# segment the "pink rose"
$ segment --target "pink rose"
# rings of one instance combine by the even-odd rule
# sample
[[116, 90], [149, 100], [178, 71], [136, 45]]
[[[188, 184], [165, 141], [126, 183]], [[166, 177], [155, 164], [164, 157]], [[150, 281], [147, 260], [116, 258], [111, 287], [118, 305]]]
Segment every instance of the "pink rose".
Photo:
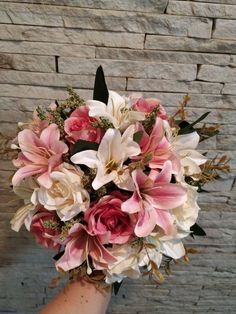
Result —
[[121, 207], [122, 203], [128, 199], [130, 195], [123, 195], [119, 192], [115, 192], [111, 195], [107, 195], [103, 197], [88, 210], [85, 214], [85, 219], [88, 223], [88, 230], [93, 234], [108, 237], [110, 243], [122, 244], [127, 242], [133, 237], [134, 233], [135, 216], [133, 214], [132, 216], [124, 212], [122, 212]]
[[146, 99], [142, 98], [138, 98], [134, 103], [133, 102], [132, 109], [143, 112], [148, 113], [150, 113], [155, 107], [159, 105], [159, 111], [157, 112], [157, 116], [164, 120], [167, 120], [168, 118], [168, 117], [165, 110], [161, 104], [160, 105], [160, 100], [154, 98]]
[[89, 113], [89, 108], [85, 105], [74, 110], [68, 119], [65, 120], [64, 129], [67, 135], [66, 138], [70, 143], [74, 143], [80, 139], [83, 140], [91, 141], [93, 142], [100, 143], [103, 133], [103, 131], [99, 128], [93, 127], [92, 124], [93, 122], [97, 121], [96, 118], [90, 117], [88, 113]]
[[[60, 237], [58, 237], [60, 233], [59, 229], [56, 228], [56, 224], [58, 220], [58, 218], [55, 211], [49, 211], [51, 212], [44, 210], [46, 211], [40, 211], [36, 214], [33, 217], [30, 228], [30, 232], [34, 234], [36, 238], [37, 243], [38, 243], [47, 248], [51, 248], [58, 249], [60, 246], [58, 239]], [[46, 224], [50, 222], [55, 223], [55, 227], [47, 227]]]

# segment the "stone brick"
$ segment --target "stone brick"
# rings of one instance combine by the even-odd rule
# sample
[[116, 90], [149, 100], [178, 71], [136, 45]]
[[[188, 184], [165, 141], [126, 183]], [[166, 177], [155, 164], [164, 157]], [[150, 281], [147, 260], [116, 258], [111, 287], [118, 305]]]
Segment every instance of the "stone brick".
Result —
[[213, 38], [227, 39], [231, 39], [235, 40], [236, 38], [236, 20], [231, 20], [217, 19], [216, 22], [215, 28], [213, 32]]
[[59, 59], [59, 72], [63, 73], [80, 74], [94, 74], [98, 66], [102, 65], [107, 76], [123, 76], [140, 77], [149, 78], [170, 79], [174, 76], [177, 80], [183, 80], [190, 81], [196, 79], [196, 65], [185, 65], [170, 63], [162, 63], [158, 64], [154, 62], [144, 62], [112, 60], [93, 60], [89, 61], [72, 58], [63, 58], [63, 57]]
[[236, 84], [231, 84], [227, 83], [229, 84], [225, 84], [222, 90], [222, 94], [236, 95]]
[[[235, 4], [235, 0], [204, 0], [204, 2], [209, 3], [213, 3], [228, 4]], [[203, 2], [203, 0], [194, 0], [197, 2]]]
[[10, 110], [11, 111], [5, 110], [0, 110], [0, 122], [8, 122], [12, 123], [13, 122], [24, 121], [24, 120], [29, 118], [31, 116], [27, 114], [28, 113], [18, 111]]
[[[181, 52], [146, 50], [122, 49], [110, 48], [96, 47], [96, 58], [103, 59], [131, 60], [140, 60], [149, 61], [173, 63], [194, 64], [206, 64], [227, 65], [231, 62], [234, 62], [230, 58], [230, 56], [226, 54], [199, 53]], [[1, 41], [0, 43], [0, 50], [1, 48]]]
[[8, 41], [0, 40], [0, 52], [9, 53], [26, 54], [30, 53], [34, 55], [45, 55], [74, 57], [89, 58], [95, 58], [95, 47], [72, 44], [63, 44], [47, 43], [39, 42], [17, 41]]
[[73, 43], [83, 45], [93, 45], [114, 47], [133, 48], [143, 48], [144, 34], [135, 34], [123, 33], [115, 32], [110, 35], [111, 33], [107, 31], [85, 30], [80, 30], [80, 31], [72, 29], [58, 28], [55, 32], [55, 28], [32, 26], [10, 25], [4, 24], [0, 28], [0, 38], [7, 40], [17, 40], [36, 41], [58, 43]]
[[[18, 110], [26, 112], [30, 111], [31, 112], [34, 110], [35, 106], [35, 100], [33, 99], [21, 98], [15, 97], [17, 98], [11, 97], [3, 97], [3, 95], [0, 99], [0, 108], [3, 110]], [[50, 99], [38, 99], [38, 103], [41, 105], [45, 106], [50, 104]], [[1, 90], [1, 86], [0, 84], [0, 88]]]
[[201, 65], [197, 76], [197, 79], [205, 81], [220, 82], [236, 82], [236, 68], [219, 66], [209, 65]]
[[[99, 9], [109, 10], [109, 9], [121, 11], [149, 12], [163, 13], [167, 5], [168, 0], [159, 0], [158, 2], [154, 0], [147, 0], [144, 2], [141, 0], [132, 0], [128, 4], [126, 0], [111, 1], [103, 0], [94, 0], [90, 1], [84, 0], [76, 1], [78, 0], [61, 0], [55, 3], [55, 0], [16, 0], [13, 2], [26, 3], [52, 5], [63, 6], [63, 9], [68, 6], [84, 8]], [[3, 0], [7, 2], [12, 2], [7, 0]]]
[[195, 16], [209, 17], [216, 18], [236, 18], [236, 6], [234, 5], [217, 4], [213, 3], [199, 3], [187, 1], [180, 1], [170, 0], [167, 9], [167, 13], [169, 14]]
[[203, 39], [186, 38], [170, 36], [148, 35], [146, 36], [145, 47], [147, 49], [169, 50], [180, 51], [192, 51], [211, 52], [231, 53], [235, 53], [236, 49], [236, 41], [221, 39], [220, 40], [214, 39], [203, 40]]
[[94, 29], [118, 31], [123, 31], [143, 33], [152, 33], [166, 35], [184, 36], [202, 38], [210, 38], [211, 36], [212, 20], [201, 18], [202, 19], [194, 18], [188, 18], [176, 16], [174, 17], [165, 15], [147, 14], [143, 14], [127, 13], [122, 15], [122, 13], [113, 11], [105, 11], [101, 12], [97, 11], [87, 11], [85, 16], [83, 11], [81, 16], [77, 15], [76, 17], [66, 16], [63, 19], [66, 27], [79, 28], [83, 27], [84, 23], [89, 25], [89, 28]]
[[[16, 85], [4, 84], [0, 84], [0, 92], [2, 96], [7, 97], [31, 98], [40, 99], [47, 99], [56, 100], [54, 99], [60, 100], [64, 99], [67, 95], [67, 93], [65, 89], [52, 88], [48, 87], [35, 86], [27, 85]], [[83, 97], [87, 96], [92, 93], [88, 90], [75, 90]], [[35, 108], [37, 105], [36, 103]]]
[[55, 67], [55, 58], [51, 56], [41, 56], [13, 54], [7, 54], [1, 53], [0, 56], [0, 68], [7, 69], [21, 70], [28, 71], [49, 72], [55, 72], [56, 68]]
[[[83, 88], [88, 89], [93, 89], [95, 76], [91, 76], [81, 75], [83, 76], [57, 73], [38, 73], [32, 72], [18, 71], [0, 70], [0, 84], [4, 83], [11, 84], [21, 84], [22, 82], [26, 85], [58, 87], [65, 87], [70, 86], [74, 88], [83, 89]], [[126, 79], [121, 77], [106, 77], [106, 81], [109, 88], [116, 90], [121, 90], [119, 91], [125, 90], [126, 83]]]
[[220, 94], [222, 89], [223, 85], [218, 83], [214, 84], [210, 83], [198, 82], [194, 81], [190, 82], [184, 82], [168, 80], [145, 79], [138, 79], [128, 78], [127, 90], [134, 91], [141, 91], [139, 90], [148, 91], [179, 92], [186, 93], [209, 94]]
[[236, 139], [234, 135], [217, 135], [217, 150], [230, 150], [233, 148], [231, 147], [236, 147]]
[[231, 191], [232, 186], [234, 181], [234, 178], [230, 178], [228, 179], [219, 179], [211, 182], [205, 185], [204, 184], [204, 189], [205, 189], [210, 192], [215, 191], [225, 191], [223, 192]]
[[11, 23], [11, 20], [8, 14], [4, 11], [0, 11], [0, 23]]

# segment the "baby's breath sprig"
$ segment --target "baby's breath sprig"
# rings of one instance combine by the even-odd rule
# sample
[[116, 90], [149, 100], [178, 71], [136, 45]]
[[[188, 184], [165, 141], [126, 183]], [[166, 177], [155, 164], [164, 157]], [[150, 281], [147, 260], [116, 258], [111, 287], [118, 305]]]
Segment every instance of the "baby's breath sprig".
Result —
[[62, 227], [61, 228], [60, 240], [63, 241], [67, 238], [69, 231], [74, 224], [80, 222], [80, 219], [71, 219], [70, 221], [66, 221]]
[[100, 117], [100, 119], [92, 123], [92, 126], [96, 128], [100, 128], [106, 130], [108, 130], [110, 128], [114, 128], [113, 124], [109, 121], [110, 120], [104, 117]]
[[59, 105], [59, 108], [64, 109], [69, 109], [73, 110], [85, 104], [85, 100], [81, 97], [74, 91], [72, 87], [67, 87], [67, 92], [68, 90], [69, 97]]
[[55, 221], [56, 220], [48, 219], [50, 220], [43, 221], [43, 225], [45, 228], [54, 229], [58, 229], [60, 226], [59, 222]]
[[61, 136], [63, 136], [65, 132], [64, 129], [64, 121], [63, 114], [62, 109], [61, 111], [58, 107], [56, 110], [48, 109], [47, 108], [48, 113], [52, 116], [52, 119], [51, 120], [55, 123], [56, 123], [59, 128]]
[[146, 114], [146, 118], [144, 122], [143, 123], [144, 128], [147, 133], [150, 133], [154, 124], [155, 123], [157, 114], [160, 109], [160, 107], [158, 104], [151, 112]]
[[36, 110], [37, 114], [40, 120], [46, 120], [46, 110], [39, 106], [36, 108]]

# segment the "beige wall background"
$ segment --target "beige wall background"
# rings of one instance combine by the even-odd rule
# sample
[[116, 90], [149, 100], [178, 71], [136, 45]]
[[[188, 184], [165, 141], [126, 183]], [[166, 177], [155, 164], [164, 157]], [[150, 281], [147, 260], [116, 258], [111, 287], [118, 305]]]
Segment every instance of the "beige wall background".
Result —
[[[65, 89], [67, 85], [73, 86], [82, 96], [90, 98], [96, 67], [102, 65], [105, 71], [109, 88], [124, 93], [139, 91], [145, 95], [159, 97], [171, 113], [185, 95], [189, 94], [191, 98], [189, 105], [189, 118], [193, 119], [206, 111], [212, 111], [206, 120], [212, 124], [222, 124], [220, 135], [204, 143], [200, 148], [209, 150], [212, 157], [216, 152], [226, 152], [231, 159], [232, 175], [223, 178], [207, 187], [211, 193], [201, 194], [201, 210], [199, 222], [208, 234], [204, 239], [198, 238], [191, 242], [191, 246], [198, 249], [199, 253], [191, 257], [191, 264], [181, 264], [173, 267], [173, 272], [162, 286], [157, 286], [144, 280], [136, 281], [125, 281], [118, 296], [113, 298], [108, 314], [201, 313], [236, 313], [236, 273], [235, 269], [236, 209], [236, 188], [234, 176], [236, 163], [236, 0], [198, 0], [194, 1], [154, 0], [34, 0], [12, 1], [6, 0], [0, 2], [0, 130], [3, 136], [14, 136], [17, 121], [26, 121], [31, 115], [33, 109], [39, 104], [47, 104], [56, 99], [61, 99], [66, 96]], [[1, 209], [0, 218], [0, 313], [29, 314], [36, 313], [57, 291], [48, 288], [52, 276], [56, 275], [52, 258], [53, 254], [36, 246], [34, 240], [27, 232], [23, 231], [18, 234], [10, 230], [9, 221], [20, 202], [9, 189], [9, 177], [14, 169], [6, 156], [0, 162]], [[5, 147], [6, 142], [1, 138], [1, 147]]]

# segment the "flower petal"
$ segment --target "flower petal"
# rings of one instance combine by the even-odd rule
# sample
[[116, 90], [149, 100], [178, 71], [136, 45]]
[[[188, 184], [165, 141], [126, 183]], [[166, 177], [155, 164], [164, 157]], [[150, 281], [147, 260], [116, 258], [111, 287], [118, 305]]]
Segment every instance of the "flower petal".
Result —
[[156, 214], [155, 210], [141, 210], [143, 211], [139, 213], [139, 218], [137, 223], [135, 227], [135, 234], [139, 237], [145, 237], [149, 235], [153, 230], [156, 224]]
[[91, 168], [96, 168], [98, 164], [97, 151], [91, 150], [86, 150], [75, 154], [71, 157], [71, 161], [75, 164], [83, 164]]
[[144, 191], [146, 199], [148, 199], [151, 204], [156, 208], [165, 209], [169, 209], [174, 208], [181, 205], [186, 201], [187, 197], [186, 190], [185, 188], [181, 186], [176, 184], [168, 183], [164, 184], [163, 182], [163, 184], [154, 186], [153, 188], [149, 188]]
[[52, 124], [50, 124], [47, 128], [43, 130], [40, 136], [40, 138], [45, 144], [48, 148], [51, 148], [54, 142], [59, 141], [60, 137], [60, 132], [58, 126], [54, 123]]
[[45, 170], [46, 169], [39, 165], [40, 166], [32, 165], [27, 165], [17, 170], [12, 179], [12, 184], [15, 185], [16, 185], [25, 178], [31, 176], [32, 176], [36, 174], [41, 173], [45, 171]]
[[136, 191], [135, 191], [132, 196], [132, 197], [127, 200], [128, 201], [123, 202], [121, 207], [122, 211], [127, 212], [131, 214], [138, 212], [140, 212], [142, 209], [142, 201], [140, 197]]
[[171, 257], [174, 259], [178, 259], [184, 256], [186, 252], [182, 242], [179, 240], [172, 240], [168, 241], [162, 242], [162, 253], [166, 255], [167, 256]]

